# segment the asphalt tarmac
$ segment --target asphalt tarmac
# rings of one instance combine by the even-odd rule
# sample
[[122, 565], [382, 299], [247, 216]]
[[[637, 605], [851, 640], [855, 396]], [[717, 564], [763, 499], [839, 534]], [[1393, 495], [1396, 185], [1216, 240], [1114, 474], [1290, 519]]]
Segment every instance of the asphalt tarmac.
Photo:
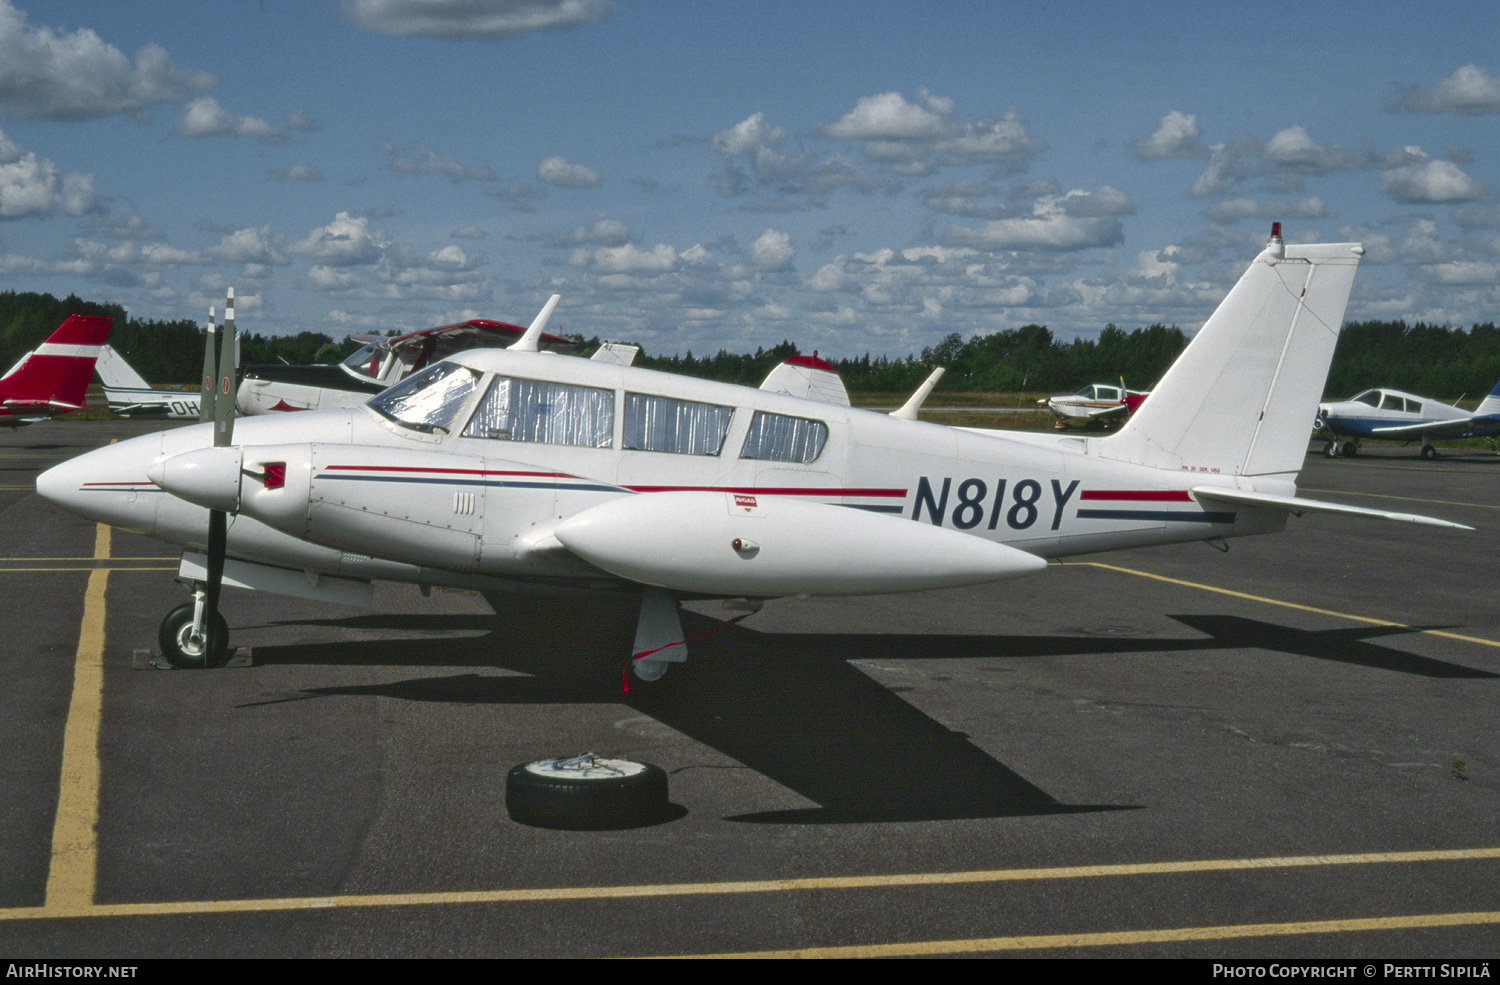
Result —
[[[1421, 461], [1412, 447], [1366, 445], [1360, 458], [1327, 461], [1311, 446], [1300, 494], [1469, 523], [1473, 533], [1309, 514], [1273, 536], [1073, 558], [1036, 577], [980, 588], [847, 600], [784, 600], [692, 644], [690, 660], [655, 685], [620, 693], [634, 613], [610, 599], [518, 600], [495, 611], [478, 595], [386, 585], [369, 611], [227, 589], [222, 609], [250, 665], [206, 671], [152, 670], [138, 652], [154, 649], [159, 619], [186, 598], [169, 546], [69, 516], [34, 495], [36, 473], [84, 450], [156, 425], [61, 420], [0, 435], [0, 659], [9, 685], [0, 693], [0, 954], [18, 957], [580, 957], [750, 954], [1415, 959], [1495, 958], [1500, 947], [1500, 461], [1492, 452]], [[589, 751], [658, 764], [669, 773], [672, 816], [652, 826], [604, 832], [560, 832], [513, 823], [504, 810], [505, 773], [518, 762]], [[730, 615], [717, 603], [691, 604], [687, 632], [709, 632]]]

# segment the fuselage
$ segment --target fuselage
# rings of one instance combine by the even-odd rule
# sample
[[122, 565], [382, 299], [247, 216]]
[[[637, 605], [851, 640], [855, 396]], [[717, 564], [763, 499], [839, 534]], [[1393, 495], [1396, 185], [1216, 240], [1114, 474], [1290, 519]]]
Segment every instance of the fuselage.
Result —
[[[254, 487], [264, 523], [243, 512], [231, 520], [228, 547], [232, 556], [316, 572], [402, 581], [483, 587], [486, 578], [597, 578], [602, 573], [547, 539], [557, 523], [613, 499], [685, 491], [827, 504], [979, 537], [1043, 558], [1152, 544], [1274, 531], [1284, 526], [1285, 512], [1196, 502], [1191, 487], [1235, 483], [1234, 477], [1171, 472], [1098, 457], [1096, 438], [955, 429], [781, 394], [546, 353], [475, 350], [450, 360], [467, 376], [467, 391], [439, 410], [422, 389], [379, 412], [371, 407], [244, 419], [236, 423], [234, 445], [242, 447], [246, 489], [274, 458], [289, 490]], [[210, 426], [200, 425], [148, 435], [89, 453], [44, 473], [37, 487], [48, 498], [86, 516], [195, 549], [204, 543], [208, 511], [165, 492], [146, 476], [152, 465], [212, 444]], [[496, 410], [493, 392], [509, 386], [503, 413]], [[306, 474], [305, 487], [292, 481], [299, 468]]]
[[1320, 406], [1317, 424], [1336, 435], [1359, 438], [1378, 437], [1377, 429], [1463, 419], [1471, 416], [1468, 412], [1432, 399], [1392, 389], [1379, 388], [1364, 391], [1348, 400], [1324, 403]]

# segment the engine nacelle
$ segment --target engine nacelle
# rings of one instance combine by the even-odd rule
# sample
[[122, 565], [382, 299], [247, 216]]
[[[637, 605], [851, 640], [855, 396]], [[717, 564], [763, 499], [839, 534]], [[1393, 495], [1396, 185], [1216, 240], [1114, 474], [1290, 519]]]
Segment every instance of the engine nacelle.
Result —
[[810, 503], [773, 495], [690, 491], [654, 493], [613, 499], [560, 521], [553, 533], [560, 542], [588, 562], [619, 577], [676, 591], [736, 596], [849, 595], [932, 589], [983, 583], [1030, 574], [1045, 569], [1047, 561], [1016, 548], [934, 526], [836, 505]]

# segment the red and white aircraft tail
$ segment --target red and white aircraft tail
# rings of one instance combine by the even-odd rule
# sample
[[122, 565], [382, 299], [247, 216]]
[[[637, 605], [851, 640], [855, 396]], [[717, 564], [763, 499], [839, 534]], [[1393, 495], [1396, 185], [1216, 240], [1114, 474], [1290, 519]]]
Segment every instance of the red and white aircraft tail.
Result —
[[87, 388], [93, 377], [96, 363], [112, 325], [111, 317], [75, 314], [68, 317], [47, 340], [25, 357], [10, 374], [0, 380], [0, 426], [17, 426], [41, 420], [53, 414], [81, 409], [85, 405]]

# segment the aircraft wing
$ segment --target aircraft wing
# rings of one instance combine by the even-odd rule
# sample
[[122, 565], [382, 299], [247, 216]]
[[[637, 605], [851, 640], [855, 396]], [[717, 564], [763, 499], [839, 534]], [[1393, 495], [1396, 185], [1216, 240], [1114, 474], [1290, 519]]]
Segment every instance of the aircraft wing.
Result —
[[[464, 322], [420, 330], [386, 340], [378, 336], [350, 336], [351, 339], [364, 342], [375, 341], [386, 341], [392, 350], [413, 357], [420, 351], [428, 350], [427, 363], [436, 362], [460, 351], [474, 348], [507, 346], [521, 337], [526, 331], [525, 327], [486, 319], [473, 319]], [[563, 349], [575, 345], [570, 339], [543, 333], [541, 340], [544, 348]]]
[[1367, 517], [1424, 525], [1466, 530], [1475, 528], [1431, 517], [1377, 510], [1291, 496], [1285, 496], [1218, 487], [1194, 487], [1191, 491], [1194, 497], [1235, 504], [1276, 508], [1297, 514], [1312, 512]]
[[1102, 408], [1093, 408], [1086, 411], [1088, 418], [1096, 420], [1115, 416], [1124, 415], [1130, 410], [1127, 404], [1122, 403], [1114, 406]]
[[1371, 435], [1388, 438], [1413, 437], [1465, 437], [1490, 434], [1500, 432], [1500, 416], [1490, 415], [1477, 415], [1472, 417], [1443, 421], [1427, 422], [1416, 424], [1373, 428]]

